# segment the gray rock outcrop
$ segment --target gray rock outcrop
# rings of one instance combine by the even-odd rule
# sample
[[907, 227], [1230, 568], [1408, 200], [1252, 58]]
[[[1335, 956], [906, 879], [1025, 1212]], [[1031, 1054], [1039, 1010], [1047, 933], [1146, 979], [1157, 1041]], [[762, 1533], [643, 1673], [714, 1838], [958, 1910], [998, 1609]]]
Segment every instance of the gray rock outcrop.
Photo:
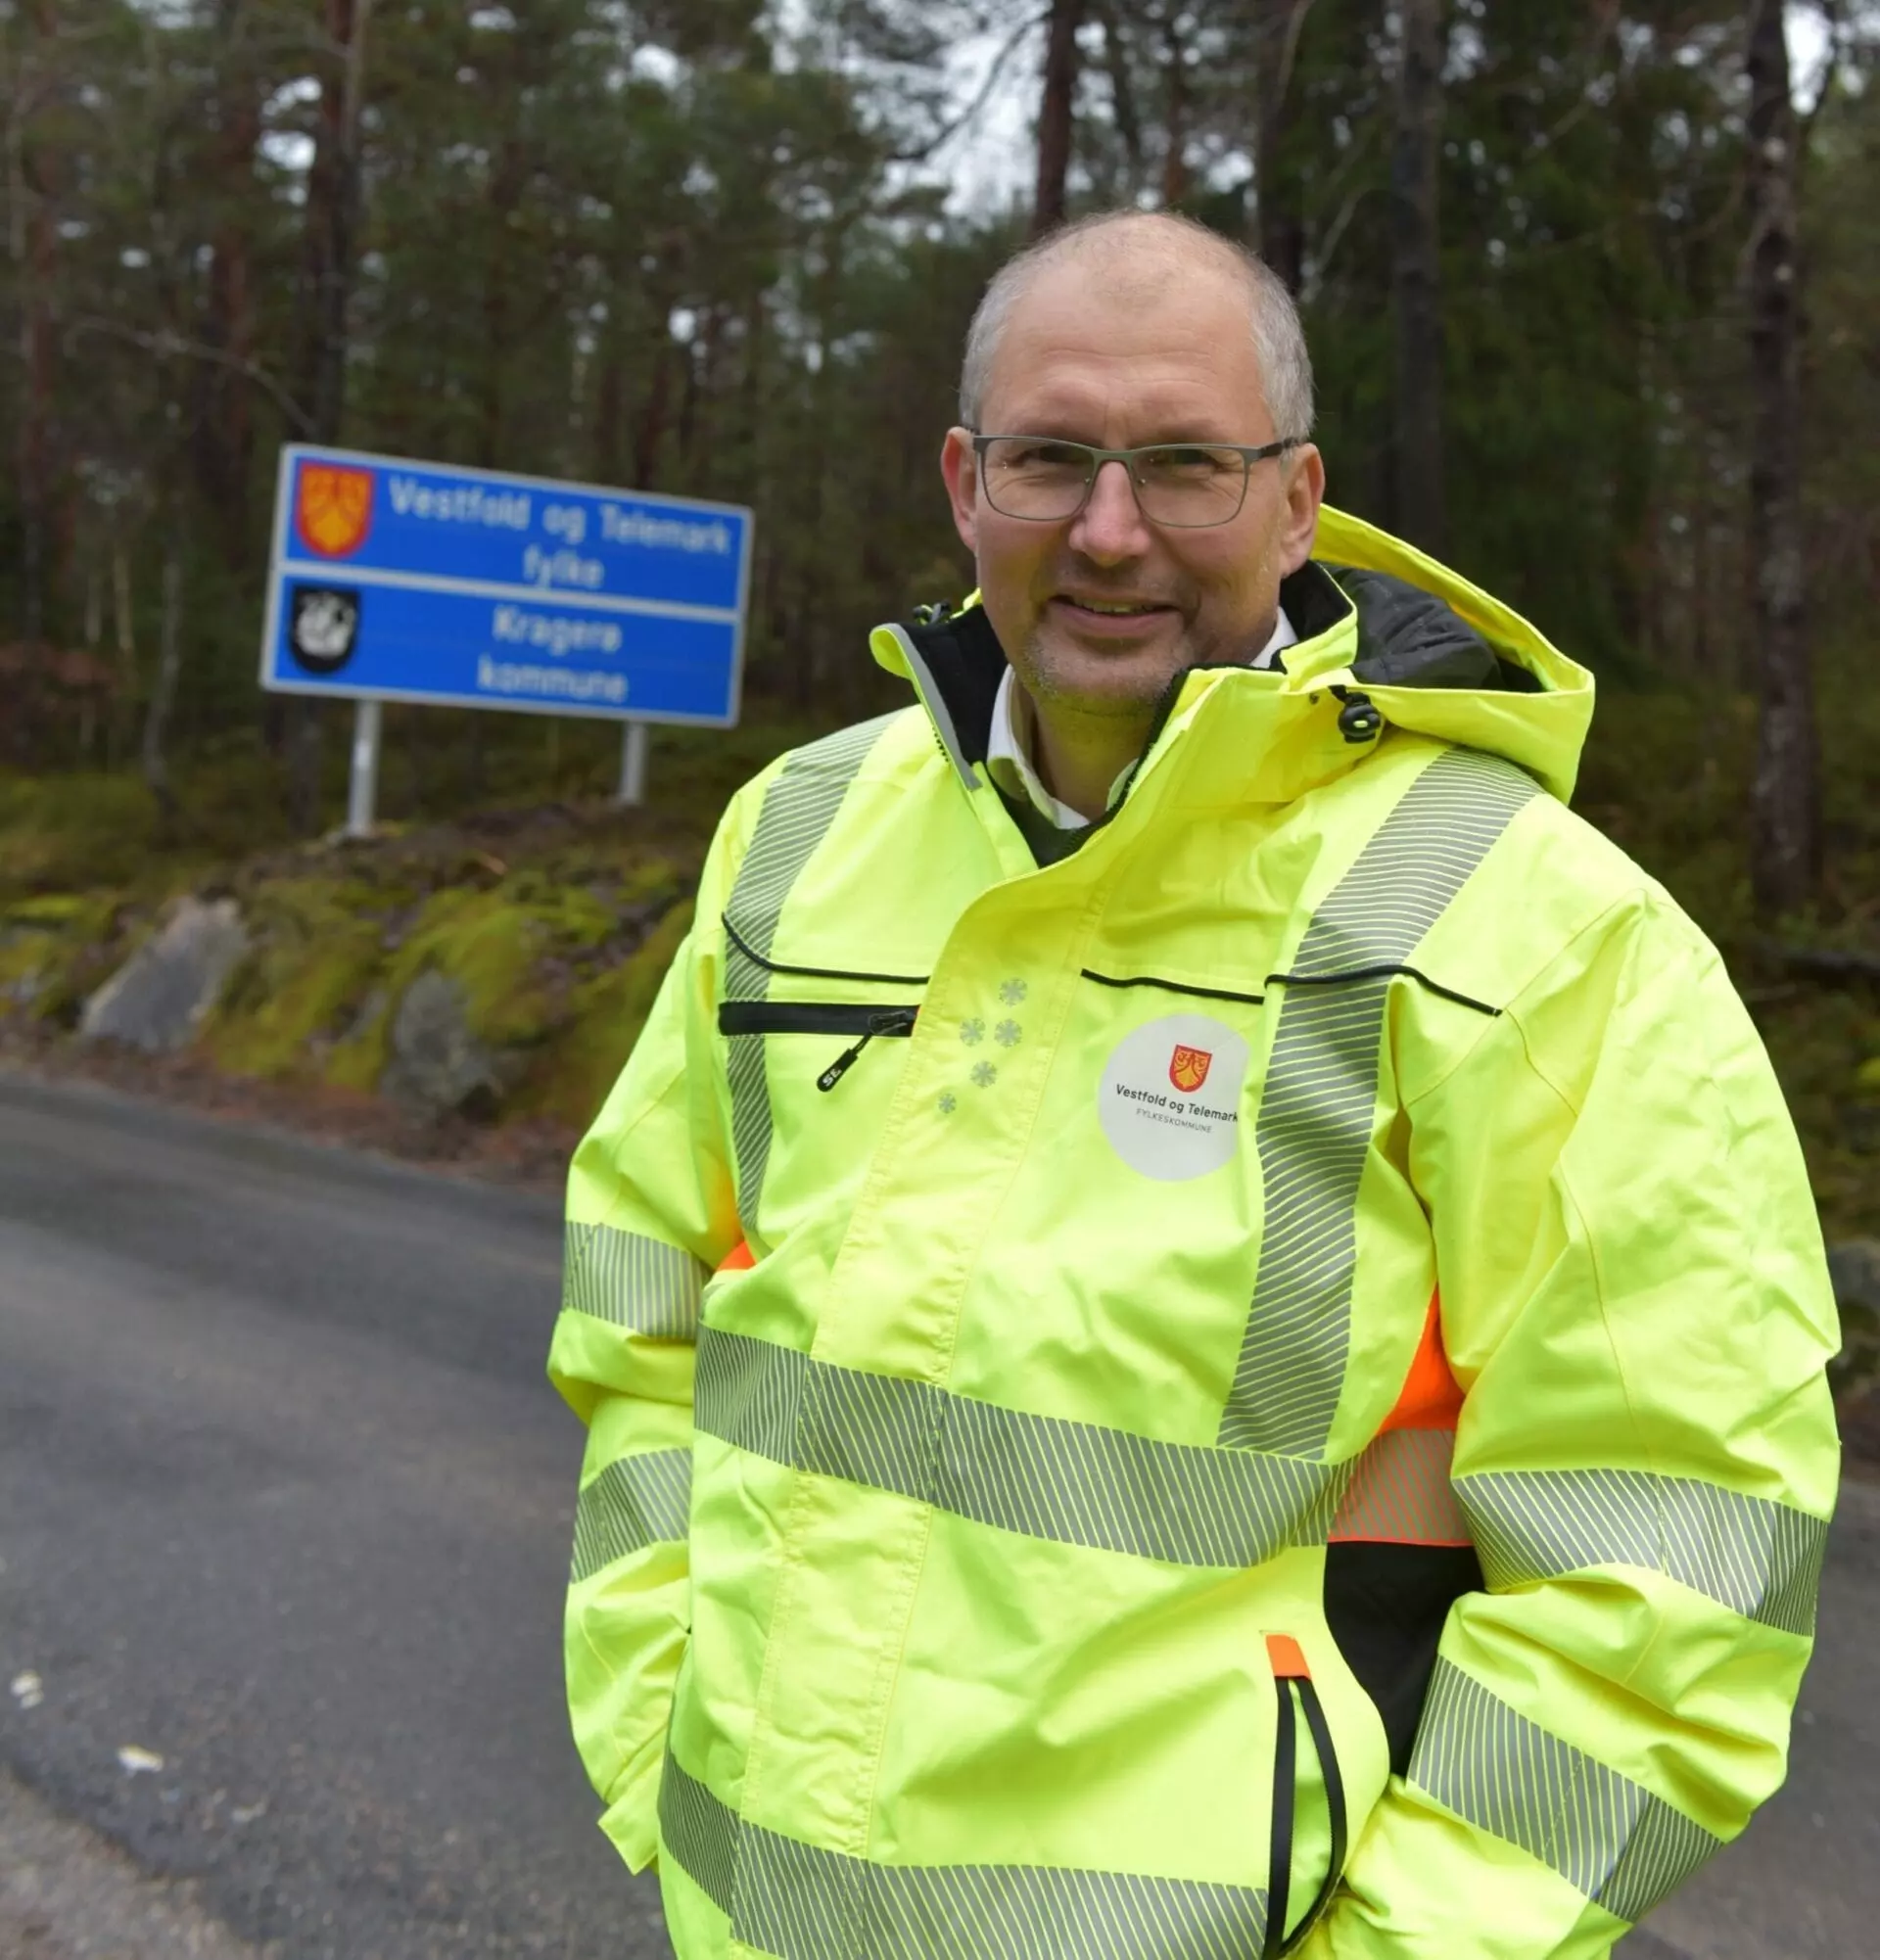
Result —
[[390, 1031], [389, 1055], [381, 1082], [382, 1091], [396, 1099], [439, 1114], [453, 1112], [476, 1116], [493, 1112], [504, 1087], [496, 1056], [470, 1029], [465, 992], [458, 981], [430, 969], [413, 980], [399, 1002]]
[[170, 1052], [187, 1045], [216, 1002], [233, 969], [246, 952], [250, 941], [234, 899], [208, 901], [187, 897], [173, 904], [157, 932], [86, 1001], [78, 1026], [82, 1039], [115, 1039], [150, 1052]]

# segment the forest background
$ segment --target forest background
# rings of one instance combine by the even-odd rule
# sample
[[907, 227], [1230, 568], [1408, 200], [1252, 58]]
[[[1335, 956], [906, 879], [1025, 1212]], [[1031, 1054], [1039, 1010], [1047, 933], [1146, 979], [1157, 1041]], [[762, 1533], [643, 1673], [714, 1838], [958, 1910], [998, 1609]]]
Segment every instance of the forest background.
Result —
[[[1830, 1236], [1868, 1241], [1880, 1289], [1880, 770], [1870, 651], [1880, 572], [1880, 9], [1761, 0], [0, 0], [0, 139], [4, 139], [0, 507], [0, 1026], [55, 1044], [187, 892], [232, 895], [242, 953], [182, 1044], [216, 1072], [358, 1095], [423, 1086], [400, 1074], [401, 1003], [427, 973], [448, 985], [468, 1064], [429, 1097], [430, 1114], [579, 1124], [603, 1093], [679, 930], [703, 841], [728, 788], [790, 739], [898, 703], [865, 649], [869, 626], [971, 584], [936, 481], [965, 322], [991, 269], [1028, 233], [1093, 207], [1175, 208], [1258, 246], [1298, 294], [1314, 355], [1332, 499], [1438, 551], [1598, 673], [1602, 703], [1578, 805], [1664, 878], [1725, 949], [1796, 1104]], [[743, 727], [658, 740], [647, 812], [610, 813], [618, 736], [594, 723], [392, 708], [376, 842], [338, 845], [346, 730], [331, 708], [261, 696], [255, 676], [276, 450], [293, 439], [748, 503], [757, 513]]]

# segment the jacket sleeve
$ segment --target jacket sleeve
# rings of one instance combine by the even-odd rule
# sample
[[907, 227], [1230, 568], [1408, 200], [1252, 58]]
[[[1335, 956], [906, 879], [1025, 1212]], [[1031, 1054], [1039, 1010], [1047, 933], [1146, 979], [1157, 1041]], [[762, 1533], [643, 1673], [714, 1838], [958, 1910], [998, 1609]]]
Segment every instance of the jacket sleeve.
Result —
[[1838, 1448], [1823, 1366], [1835, 1347], [1834, 1310], [1808, 1178], [1780, 1093], [1754, 1028], [1711, 947], [1655, 887], [1629, 896], [1579, 934], [1491, 1025], [1465, 1061], [1411, 1107], [1411, 1169], [1435, 1236], [1445, 1347], [1465, 1394], [1453, 1473], [1485, 1575], [1449, 1612], [1407, 1776], [1393, 1781], [1349, 1861], [1345, 1888], [1304, 1950], [1314, 1960], [1592, 1960], [1741, 1830], [1785, 1775], [1789, 1720], [1811, 1645], [1815, 1594], [1838, 1473]]
[[549, 1378], [588, 1426], [565, 1616], [566, 1680], [573, 1732], [589, 1776], [607, 1807], [601, 1825], [635, 1871], [655, 1855], [657, 1792], [673, 1692], [689, 1630], [688, 1528], [695, 1341], [702, 1283], [739, 1239], [713, 1029], [714, 979], [707, 944], [717, 925], [724, 832], [702, 878], [695, 926], [679, 949], [629, 1061], [573, 1161], [568, 1190], [563, 1294], [548, 1360]]

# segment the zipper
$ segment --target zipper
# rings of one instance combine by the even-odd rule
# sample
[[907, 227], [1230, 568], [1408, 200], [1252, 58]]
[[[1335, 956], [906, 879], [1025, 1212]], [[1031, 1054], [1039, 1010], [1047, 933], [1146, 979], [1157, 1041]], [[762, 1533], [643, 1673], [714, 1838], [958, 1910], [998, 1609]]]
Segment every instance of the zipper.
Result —
[[[1329, 1904], [1342, 1875], [1347, 1846], [1347, 1818], [1343, 1783], [1329, 1726], [1301, 1649], [1291, 1636], [1268, 1634], [1265, 1641], [1278, 1698], [1266, 1926], [1260, 1960], [1283, 1960], [1298, 1950]], [[1289, 1940], [1287, 1937], [1292, 1858], [1297, 1733], [1293, 1696], [1318, 1759], [1329, 1815], [1331, 1840], [1328, 1869], [1317, 1893]]]
[[806, 1033], [850, 1034], [861, 1037], [817, 1077], [817, 1087], [822, 1094], [832, 1091], [873, 1038], [911, 1038], [920, 1009], [916, 1005], [881, 1006], [866, 1004], [810, 1003], [724, 1002], [718, 1009], [719, 1032], [730, 1036]]

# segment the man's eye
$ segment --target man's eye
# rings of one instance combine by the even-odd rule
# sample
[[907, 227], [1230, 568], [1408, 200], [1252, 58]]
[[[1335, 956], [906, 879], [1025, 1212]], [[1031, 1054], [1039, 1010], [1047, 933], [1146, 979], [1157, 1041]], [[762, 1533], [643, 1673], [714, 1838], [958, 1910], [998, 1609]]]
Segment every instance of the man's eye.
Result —
[[1143, 452], [1141, 461], [1143, 469], [1180, 475], [1207, 475], [1221, 471], [1238, 458], [1227, 458], [1221, 450], [1194, 445], [1169, 445]]
[[1016, 445], [1008, 452], [1006, 459], [1010, 467], [1035, 469], [1083, 469], [1088, 461], [1085, 452], [1075, 444], [1040, 442]]

